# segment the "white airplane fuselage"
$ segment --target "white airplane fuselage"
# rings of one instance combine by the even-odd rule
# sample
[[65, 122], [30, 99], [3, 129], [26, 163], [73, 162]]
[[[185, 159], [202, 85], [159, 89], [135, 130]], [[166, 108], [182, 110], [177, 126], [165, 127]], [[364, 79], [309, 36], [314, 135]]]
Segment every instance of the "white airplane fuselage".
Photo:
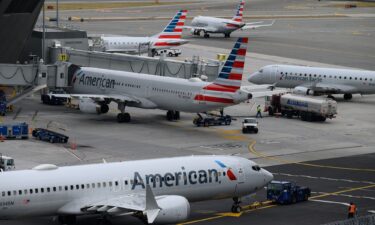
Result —
[[101, 38], [104, 47], [104, 51], [109, 52], [137, 53], [142, 53], [147, 52], [151, 49], [165, 49], [177, 46], [188, 43], [188, 41], [183, 39], [164, 39], [161, 41], [166, 43], [159, 45], [155, 45], [155, 43], [161, 40], [156, 37], [103, 37]]
[[346, 69], [326, 68], [302, 66], [286, 65], [269, 65], [264, 67], [263, 67], [257, 72], [250, 75], [248, 80], [252, 83], [257, 84], [272, 84], [277, 87], [290, 88], [294, 88], [298, 86], [312, 86], [312, 87], [318, 83], [328, 87], [331, 86], [340, 89], [336, 94], [346, 93], [351, 94], [359, 93], [360, 94], [375, 94], [375, 71], [358, 70]]
[[243, 91], [239, 89], [234, 92], [219, 92], [202, 89], [213, 83], [204, 82], [196, 78], [186, 79], [166, 77], [128, 72], [94, 68], [86, 67], [82, 67], [80, 74], [74, 79], [72, 93], [77, 94], [86, 94], [117, 95], [134, 96], [140, 103], [130, 103], [126, 106], [152, 109], [156, 108], [160, 109], [181, 111], [188, 112], [205, 112], [211, 110], [225, 107], [243, 102], [249, 98], [249, 93]]
[[195, 27], [207, 28], [207, 33], [230, 33], [234, 31], [239, 29], [245, 25], [246, 24], [242, 22], [238, 22], [230, 19], [226, 19], [213, 17], [201, 16], [197, 16], [192, 20], [191, 25]]
[[[177, 195], [185, 197], [189, 201], [201, 201], [211, 199], [219, 199], [250, 194], [260, 189], [273, 179], [272, 174], [263, 169], [253, 170], [255, 163], [247, 159], [230, 156], [192, 156], [190, 157], [182, 157], [113, 163], [70, 166], [44, 170], [24, 170], [0, 173], [0, 219], [9, 219], [38, 216], [67, 215], [80, 215], [85, 213], [82, 208], [90, 204], [131, 194], [145, 191], [145, 186], [149, 185], [156, 197], [167, 195]], [[235, 180], [228, 178], [228, 169], [235, 175]], [[217, 161], [226, 166], [224, 169]]]

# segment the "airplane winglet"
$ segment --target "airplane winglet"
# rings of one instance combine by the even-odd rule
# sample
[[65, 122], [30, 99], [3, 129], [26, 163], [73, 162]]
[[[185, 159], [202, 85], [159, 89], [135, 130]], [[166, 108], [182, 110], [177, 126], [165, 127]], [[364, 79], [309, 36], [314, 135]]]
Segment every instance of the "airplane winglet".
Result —
[[157, 216], [160, 211], [160, 208], [157, 203], [154, 195], [149, 185], [146, 185], [146, 207], [145, 211], [147, 216], [147, 221], [149, 224], [153, 223]]

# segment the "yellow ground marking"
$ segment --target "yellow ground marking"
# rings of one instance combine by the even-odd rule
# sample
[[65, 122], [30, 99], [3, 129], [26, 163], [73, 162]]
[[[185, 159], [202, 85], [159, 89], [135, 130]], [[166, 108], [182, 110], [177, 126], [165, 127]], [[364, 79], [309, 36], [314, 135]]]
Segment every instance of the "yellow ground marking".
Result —
[[323, 194], [321, 195], [310, 197], [310, 199], [322, 198], [325, 197], [333, 195], [341, 194], [343, 193], [350, 192], [358, 190], [366, 189], [375, 187], [375, 184], [371, 185], [365, 186], [353, 188], [348, 189], [335, 192]]
[[316, 164], [308, 163], [298, 162], [287, 160], [281, 159], [278, 157], [273, 156], [269, 156], [265, 154], [259, 152], [255, 150], [254, 146], [256, 143], [256, 141], [254, 140], [249, 143], [248, 148], [249, 151], [257, 156], [267, 159], [284, 163], [289, 164], [296, 164], [306, 166], [322, 168], [334, 169], [343, 170], [355, 171], [366, 172], [375, 172], [375, 169], [359, 168], [341, 167], [337, 166], [333, 166]]
[[[108, 2], [110, 3], [102, 2], [81, 2], [73, 3], [75, 2], [60, 3], [59, 6], [59, 10], [84, 10], [103, 9], [121, 8], [134, 7], [152, 6], [167, 5], [184, 4], [188, 4], [192, 2], [163, 2], [159, 3], [151, 2], [145, 2], [139, 1], [141, 2]], [[56, 10], [56, 4], [51, 3], [47, 3], [46, 5], [45, 3], [45, 9], [47, 10]], [[48, 7], [48, 6], [52, 6], [54, 8], [50, 9]]]
[[[265, 206], [254, 208], [252, 208], [244, 210], [240, 213], [232, 213], [228, 212], [218, 213], [214, 216], [195, 220], [189, 221], [183, 223], [177, 224], [180, 225], [184, 225], [198, 223], [222, 218], [227, 217], [239, 217], [246, 213], [264, 209], [266, 209], [278, 206], [280, 206], [276, 204], [272, 204], [272, 201], [265, 201], [261, 203], [267, 205]], [[375, 184], [371, 185], [361, 187], [351, 188], [339, 191], [324, 194], [316, 196], [310, 197], [310, 199], [314, 199], [321, 198], [333, 195], [360, 190], [364, 189], [373, 188], [375, 187]], [[244, 206], [243, 208], [248, 208], [255, 204], [251, 204], [253, 205]]]

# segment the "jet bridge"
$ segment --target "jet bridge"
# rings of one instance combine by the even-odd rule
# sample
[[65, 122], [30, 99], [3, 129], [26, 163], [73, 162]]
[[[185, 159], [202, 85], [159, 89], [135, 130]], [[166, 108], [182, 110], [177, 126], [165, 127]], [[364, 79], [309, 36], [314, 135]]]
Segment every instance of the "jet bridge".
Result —
[[52, 61], [57, 61], [63, 56], [68, 62], [82, 66], [94, 67], [140, 73], [151, 74], [155, 75], [182, 78], [188, 79], [192, 77], [199, 77], [202, 75], [206, 76], [208, 81], [210, 81], [216, 78], [219, 71], [220, 63], [215, 61], [209, 62], [205, 62], [194, 56], [191, 60], [180, 61], [164, 58], [166, 57], [155, 58], [143, 56], [138, 56], [123, 54], [81, 50], [69, 48], [51, 47], [50, 50], [50, 58]]

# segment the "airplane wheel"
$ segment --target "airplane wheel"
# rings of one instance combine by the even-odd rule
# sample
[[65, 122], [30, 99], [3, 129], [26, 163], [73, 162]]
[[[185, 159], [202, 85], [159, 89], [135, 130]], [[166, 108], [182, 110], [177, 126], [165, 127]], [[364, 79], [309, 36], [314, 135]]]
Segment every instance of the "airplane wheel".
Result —
[[207, 33], [205, 33], [204, 36], [204, 38], [209, 38], [211, 36]]
[[233, 205], [231, 209], [232, 213], [240, 213], [242, 210], [241, 206], [237, 205]]
[[180, 118], [180, 112], [179, 111], [175, 111], [173, 116], [174, 118], [172, 119], [176, 120], [179, 120]]
[[129, 113], [119, 113], [117, 116], [117, 121], [120, 123], [126, 122], [130, 122], [130, 120], [131, 118]]
[[71, 225], [76, 224], [76, 216], [58, 216], [58, 220], [59, 224], [66, 225]]
[[344, 94], [344, 99], [347, 100], [351, 100], [352, 98], [352, 94], [348, 93]]
[[230, 33], [225, 33], [224, 36], [226, 38], [230, 38]]
[[170, 111], [167, 111], [166, 117], [168, 121], [172, 121], [174, 116], [174, 115], [173, 111], [169, 110]]

